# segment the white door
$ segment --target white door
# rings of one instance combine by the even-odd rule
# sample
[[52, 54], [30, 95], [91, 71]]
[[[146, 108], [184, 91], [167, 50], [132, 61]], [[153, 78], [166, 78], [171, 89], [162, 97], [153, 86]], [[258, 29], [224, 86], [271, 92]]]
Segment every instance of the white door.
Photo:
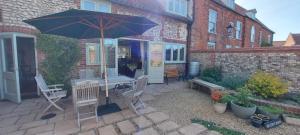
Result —
[[149, 50], [148, 57], [148, 71], [149, 83], [164, 83], [164, 48], [163, 43], [155, 42], [150, 42], [148, 46], [149, 47], [148, 52]]
[[19, 103], [21, 102], [20, 89], [19, 82], [19, 78], [17, 53], [16, 36], [17, 35], [13, 34], [11, 35], [4, 35], [0, 36], [1, 48], [2, 53], [1, 51], [2, 57], [1, 55], [2, 61], [3, 75], [4, 93], [3, 91], [4, 98], [14, 102]]

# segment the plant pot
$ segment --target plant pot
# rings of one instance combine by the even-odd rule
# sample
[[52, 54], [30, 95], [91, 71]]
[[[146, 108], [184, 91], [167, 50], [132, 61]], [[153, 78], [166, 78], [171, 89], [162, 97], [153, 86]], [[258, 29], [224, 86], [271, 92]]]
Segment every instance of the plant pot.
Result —
[[291, 117], [285, 114], [283, 114], [283, 120], [288, 124], [299, 126], [300, 126], [300, 119]]
[[227, 107], [227, 103], [214, 103], [213, 105], [214, 109], [216, 112], [221, 114], [225, 112]]
[[273, 114], [269, 112], [264, 111], [259, 108], [257, 108], [257, 113], [265, 115], [270, 117], [270, 119], [280, 119], [281, 114]]
[[251, 121], [251, 124], [255, 127], [259, 128], [262, 127], [263, 121], [262, 119], [258, 117], [253, 115], [253, 116], [250, 117]]
[[235, 104], [232, 100], [231, 102], [231, 108], [233, 112], [237, 117], [241, 118], [246, 119], [253, 115], [256, 111], [257, 108], [255, 104], [253, 107], [245, 107]]

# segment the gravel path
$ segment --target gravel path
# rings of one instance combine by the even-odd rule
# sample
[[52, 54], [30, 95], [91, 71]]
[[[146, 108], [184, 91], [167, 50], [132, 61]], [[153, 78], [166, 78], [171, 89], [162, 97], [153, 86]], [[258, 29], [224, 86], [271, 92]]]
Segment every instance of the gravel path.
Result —
[[[201, 93], [200, 91], [188, 89], [187, 90], [186, 83], [179, 82], [181, 83], [175, 83], [168, 86], [160, 86], [164, 88], [171, 89], [173, 91], [166, 93], [161, 94], [155, 96], [155, 100], [147, 101], [147, 104], [156, 108], [170, 115], [171, 119], [182, 125], [186, 125], [190, 124], [190, 119], [194, 118], [198, 118], [206, 120], [215, 122], [216, 123], [221, 125], [219, 126], [225, 127], [243, 132], [249, 135], [300, 135], [300, 127], [292, 126], [284, 124], [276, 128], [270, 129], [269, 130], [263, 129], [259, 129], [252, 127], [248, 121], [235, 117], [232, 113], [227, 111], [225, 114], [218, 114], [214, 112], [210, 98], [207, 94]], [[149, 89], [156, 90], [160, 87], [153, 87]]]

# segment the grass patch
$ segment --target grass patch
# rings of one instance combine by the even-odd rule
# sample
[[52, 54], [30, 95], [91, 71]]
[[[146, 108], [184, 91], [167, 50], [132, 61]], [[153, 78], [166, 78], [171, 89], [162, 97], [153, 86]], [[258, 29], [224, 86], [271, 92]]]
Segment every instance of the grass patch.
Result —
[[230, 129], [222, 127], [217, 126], [217, 124], [213, 122], [203, 120], [199, 119], [193, 119], [191, 120], [193, 124], [194, 123], [200, 124], [206, 127], [207, 129], [216, 131], [222, 134], [223, 135], [245, 135], [245, 133], [244, 133]]

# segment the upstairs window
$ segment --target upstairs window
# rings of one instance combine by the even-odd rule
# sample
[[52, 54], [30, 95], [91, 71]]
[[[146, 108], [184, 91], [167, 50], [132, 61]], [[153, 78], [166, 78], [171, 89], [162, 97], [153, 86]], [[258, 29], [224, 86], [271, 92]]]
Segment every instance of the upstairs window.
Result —
[[241, 39], [242, 35], [242, 23], [239, 21], [237, 21], [236, 24], [236, 39]]
[[226, 0], [225, 3], [229, 8], [234, 9], [235, 9], [235, 1], [233, 0]]
[[187, 16], [187, 0], [168, 0], [168, 12], [183, 16]]
[[251, 33], [250, 40], [253, 44], [255, 41], [255, 27], [253, 25], [251, 28]]
[[215, 10], [209, 9], [209, 19], [208, 32], [210, 33], [214, 33], [215, 34], [216, 33], [217, 21], [217, 12]]
[[81, 5], [81, 9], [93, 11], [105, 12], [106, 13], [111, 13], [111, 7], [110, 3], [104, 0], [82, 0]]

